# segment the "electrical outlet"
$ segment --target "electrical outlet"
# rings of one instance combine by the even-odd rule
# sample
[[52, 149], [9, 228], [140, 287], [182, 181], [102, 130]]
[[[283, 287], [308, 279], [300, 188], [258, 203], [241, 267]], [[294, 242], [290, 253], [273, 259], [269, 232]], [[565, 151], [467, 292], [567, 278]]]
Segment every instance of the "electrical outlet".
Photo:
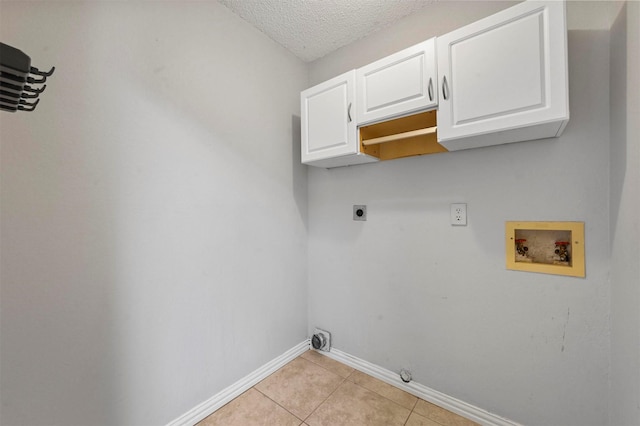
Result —
[[451, 225], [456, 226], [467, 226], [467, 205], [464, 203], [455, 203], [451, 204], [450, 215]]
[[367, 206], [365, 205], [353, 205], [353, 220], [356, 221], [366, 221], [367, 219]]

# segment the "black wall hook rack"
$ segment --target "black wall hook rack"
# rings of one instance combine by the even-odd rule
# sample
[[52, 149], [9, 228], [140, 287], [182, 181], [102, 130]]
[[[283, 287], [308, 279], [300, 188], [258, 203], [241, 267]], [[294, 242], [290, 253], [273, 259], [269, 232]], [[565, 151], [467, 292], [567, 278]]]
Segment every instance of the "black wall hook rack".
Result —
[[[46, 86], [45, 81], [55, 72], [55, 66], [48, 71], [42, 71], [32, 66], [30, 57], [20, 50], [0, 42], [0, 110], [11, 112], [22, 111], [32, 112], [39, 102], [39, 95], [45, 90]], [[26, 84], [43, 84], [43, 87], [33, 87]], [[35, 101], [26, 101], [25, 99], [35, 99]]]

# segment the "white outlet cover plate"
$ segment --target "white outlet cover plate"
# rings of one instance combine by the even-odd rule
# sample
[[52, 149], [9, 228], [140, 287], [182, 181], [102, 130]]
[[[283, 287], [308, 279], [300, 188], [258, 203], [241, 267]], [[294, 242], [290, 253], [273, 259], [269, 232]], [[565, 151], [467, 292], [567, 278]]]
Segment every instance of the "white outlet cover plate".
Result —
[[367, 219], [367, 206], [365, 205], [353, 205], [353, 220], [356, 221], [366, 221]]
[[467, 203], [452, 203], [450, 210], [450, 217], [451, 225], [456, 226], [467, 226]]

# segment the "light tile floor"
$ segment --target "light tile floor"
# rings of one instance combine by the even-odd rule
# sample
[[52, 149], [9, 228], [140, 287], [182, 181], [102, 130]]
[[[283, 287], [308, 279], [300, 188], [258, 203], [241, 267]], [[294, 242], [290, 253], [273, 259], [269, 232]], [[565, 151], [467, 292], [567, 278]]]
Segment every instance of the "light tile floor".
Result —
[[306, 352], [200, 422], [199, 426], [255, 426], [260, 425], [313, 426], [470, 426], [476, 423], [421, 399], [312, 350]]

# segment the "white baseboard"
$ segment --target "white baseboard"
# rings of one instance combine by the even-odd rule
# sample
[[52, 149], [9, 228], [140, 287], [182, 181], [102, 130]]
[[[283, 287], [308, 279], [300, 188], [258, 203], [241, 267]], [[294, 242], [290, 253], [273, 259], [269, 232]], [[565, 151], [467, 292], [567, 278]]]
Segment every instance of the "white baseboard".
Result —
[[333, 359], [403, 390], [426, 401], [430, 402], [448, 410], [461, 415], [482, 425], [499, 426], [520, 426], [519, 424], [437, 391], [415, 382], [406, 383], [401, 380], [398, 374], [331, 347], [330, 352], [320, 352]]
[[192, 426], [208, 416], [271, 374], [306, 351], [310, 348], [310, 340], [307, 339], [248, 375], [230, 386], [224, 389], [209, 399], [201, 403], [181, 416], [171, 422], [166, 426]]
[[[519, 424], [437, 391], [415, 382], [406, 383], [401, 380], [398, 374], [334, 348], [331, 348], [330, 352], [321, 351], [322, 354], [403, 390], [417, 397], [463, 416], [482, 425], [493, 426], [520, 426]], [[166, 426], [192, 426], [208, 416], [274, 372], [306, 351], [310, 348], [310, 340], [307, 339], [212, 397], [171, 422]]]

